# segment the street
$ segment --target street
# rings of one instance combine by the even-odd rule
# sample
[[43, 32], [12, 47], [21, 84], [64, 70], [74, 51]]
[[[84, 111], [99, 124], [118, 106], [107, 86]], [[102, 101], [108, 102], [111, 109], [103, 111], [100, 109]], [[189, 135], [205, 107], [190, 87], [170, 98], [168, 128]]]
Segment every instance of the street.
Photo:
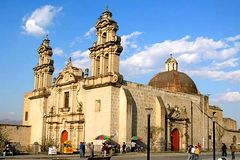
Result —
[[[25, 155], [7, 156], [6, 159], [16, 160], [19, 159], [24, 159], [37, 160], [35, 159], [47, 160], [51, 159], [52, 160], [79, 160], [80, 158], [78, 154], [72, 155], [43, 155], [39, 154], [41, 155]], [[151, 153], [151, 155], [150, 159], [153, 160], [187, 160], [188, 155], [185, 153]], [[116, 156], [112, 156], [111, 160], [145, 160], [146, 158], [146, 154], [144, 153], [128, 153], [126, 154], [120, 154]], [[206, 153], [201, 154], [199, 160], [212, 160], [212, 153], [210, 152]], [[216, 153], [216, 160], [221, 157], [220, 152]], [[240, 153], [237, 153], [236, 156], [236, 160], [238, 160], [240, 157]], [[229, 160], [231, 159], [230, 154], [229, 154], [227, 158]], [[87, 158], [83, 158], [80, 160], [87, 160]], [[0, 158], [1, 160], [1, 156]]]
[[[151, 160], [187, 160], [188, 156], [186, 153], [162, 153], [164, 154], [158, 153], [154, 153], [152, 154], [151, 155]], [[146, 159], [146, 154], [136, 154], [138, 155], [134, 155], [122, 156], [112, 157], [112, 160], [142, 160]], [[202, 160], [212, 160], [212, 154], [210, 153], [205, 153], [201, 155], [199, 159]], [[220, 154], [216, 154], [216, 160], [222, 156]], [[236, 160], [237, 160], [239, 156], [240, 158], [240, 154], [237, 154], [236, 156]], [[230, 159], [230, 155], [226, 158]]]

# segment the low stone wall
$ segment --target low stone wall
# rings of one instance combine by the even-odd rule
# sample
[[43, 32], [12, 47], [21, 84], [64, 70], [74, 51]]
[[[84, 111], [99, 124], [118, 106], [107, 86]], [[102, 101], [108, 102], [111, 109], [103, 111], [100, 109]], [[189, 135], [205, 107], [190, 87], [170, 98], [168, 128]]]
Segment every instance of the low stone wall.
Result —
[[28, 147], [30, 143], [31, 126], [21, 125], [5, 124], [0, 124], [0, 129], [2, 132], [6, 132], [7, 135], [10, 142], [20, 143], [21, 147], [21, 149], [28, 148]]

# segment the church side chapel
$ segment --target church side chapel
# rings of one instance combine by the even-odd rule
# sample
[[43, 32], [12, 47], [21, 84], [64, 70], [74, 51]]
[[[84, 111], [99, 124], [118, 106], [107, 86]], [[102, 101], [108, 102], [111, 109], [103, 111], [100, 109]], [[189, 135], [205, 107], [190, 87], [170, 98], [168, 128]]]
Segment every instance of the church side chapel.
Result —
[[142, 142], [147, 144], [147, 115], [146, 108], [152, 108], [151, 119], [151, 150], [156, 151], [164, 151], [168, 150], [177, 151], [185, 151], [190, 144], [196, 145], [200, 143], [203, 150], [210, 150], [212, 146], [213, 129], [212, 125], [213, 113], [215, 113], [216, 119], [216, 139], [217, 147], [221, 146], [222, 142], [228, 144], [240, 142], [240, 131], [238, 130], [236, 121], [230, 118], [224, 118], [222, 109], [216, 106], [209, 105], [209, 96], [201, 94], [193, 80], [186, 74], [179, 71], [177, 60], [171, 54], [165, 63], [165, 71], [158, 73], [150, 79], [149, 84], [140, 84], [126, 80], [127, 75], [123, 76], [119, 71], [120, 63], [120, 56], [123, 49], [121, 45], [121, 38], [116, 34], [119, 28], [117, 22], [112, 19], [112, 13], [107, 8], [99, 18], [96, 24], [96, 32], [97, 38], [93, 45], [89, 48], [92, 65], [91, 72], [83, 67], [84, 71], [80, 68], [74, 67], [70, 58], [64, 69], [59, 74], [56, 78], [53, 78], [54, 67], [53, 52], [47, 35], [38, 49], [38, 62], [34, 69], [34, 87], [32, 91], [25, 94], [24, 102], [23, 121], [23, 125], [31, 125], [31, 131], [29, 144], [33, 144], [36, 142], [43, 145], [50, 141], [54, 143], [60, 151], [66, 141], [71, 141], [73, 148], [77, 149], [80, 142], [96, 142], [95, 138], [100, 135], [106, 135], [119, 144], [125, 142], [130, 145], [132, 136], [137, 136], [142, 137]]

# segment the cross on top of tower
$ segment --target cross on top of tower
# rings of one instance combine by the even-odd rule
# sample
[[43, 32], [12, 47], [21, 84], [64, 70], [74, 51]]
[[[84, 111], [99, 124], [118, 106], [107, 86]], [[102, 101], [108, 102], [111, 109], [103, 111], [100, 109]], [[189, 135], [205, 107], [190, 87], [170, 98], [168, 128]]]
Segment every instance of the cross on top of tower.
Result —
[[109, 12], [109, 8], [107, 4], [105, 11], [106, 13], [106, 11]]
[[47, 34], [43, 42], [43, 45], [48, 46], [49, 46], [49, 43], [50, 39], [49, 41], [48, 36]]
[[106, 6], [106, 8], [104, 12], [103, 12], [101, 17], [106, 18], [111, 18], [112, 17], [112, 13], [110, 11], [108, 6]]

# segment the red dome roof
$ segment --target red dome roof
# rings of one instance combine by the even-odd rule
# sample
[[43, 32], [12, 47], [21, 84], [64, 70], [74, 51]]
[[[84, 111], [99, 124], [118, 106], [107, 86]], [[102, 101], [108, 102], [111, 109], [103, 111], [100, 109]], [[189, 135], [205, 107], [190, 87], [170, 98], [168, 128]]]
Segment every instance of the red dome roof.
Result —
[[154, 87], [168, 90], [174, 92], [181, 92], [191, 94], [198, 94], [198, 91], [196, 86], [194, 82], [187, 74], [180, 72], [179, 72], [175, 70], [171, 70], [173, 71], [168, 71], [159, 73], [157, 74], [150, 80], [149, 85]]

